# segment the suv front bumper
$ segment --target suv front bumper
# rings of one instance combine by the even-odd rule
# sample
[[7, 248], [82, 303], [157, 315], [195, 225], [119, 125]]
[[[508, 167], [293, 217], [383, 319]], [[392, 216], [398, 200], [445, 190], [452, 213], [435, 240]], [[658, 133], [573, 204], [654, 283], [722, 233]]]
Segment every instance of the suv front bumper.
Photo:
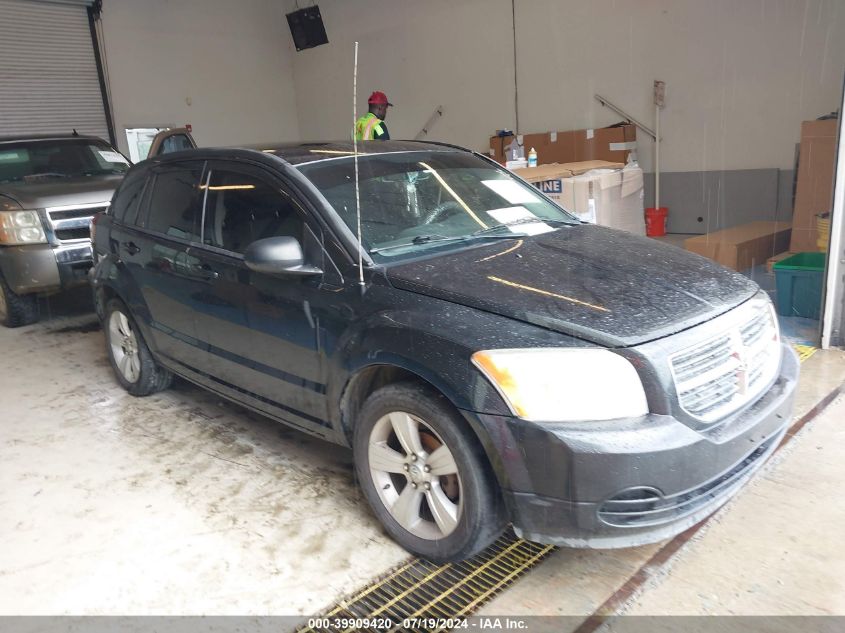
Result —
[[776, 448], [790, 423], [799, 370], [797, 357], [790, 347], [784, 346], [780, 374], [768, 392], [729, 423], [731, 428], [695, 430], [668, 415], [648, 415], [637, 418], [600, 422], [538, 424], [512, 418], [463, 412], [484, 425], [491, 443], [489, 449], [517, 534], [532, 541], [572, 547], [603, 548], [629, 547], [654, 542], [676, 535], [714, 512], [738, 491]]
[[87, 283], [87, 272], [93, 263], [91, 242], [58, 245], [42, 244], [15, 246], [5, 246], [0, 249], [0, 269], [7, 283], [16, 294], [29, 294], [39, 292], [48, 292]]

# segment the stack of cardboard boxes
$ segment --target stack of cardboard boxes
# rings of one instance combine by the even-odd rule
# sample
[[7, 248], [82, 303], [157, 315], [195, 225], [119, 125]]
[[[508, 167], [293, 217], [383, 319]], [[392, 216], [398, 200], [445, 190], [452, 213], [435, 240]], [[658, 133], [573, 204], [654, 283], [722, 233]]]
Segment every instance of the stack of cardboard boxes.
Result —
[[521, 136], [490, 137], [490, 155], [504, 164], [509, 144], [515, 140], [523, 147], [526, 155], [531, 148], [537, 150], [540, 166], [518, 169], [514, 173], [535, 186], [563, 207], [585, 221], [645, 235], [642, 170], [634, 163], [628, 163], [630, 155], [636, 148], [636, 127], [626, 124], [607, 128], [533, 134]]
[[636, 126], [629, 124], [619, 124], [614, 126], [603, 128], [550, 132], [513, 136], [494, 136], [490, 138], [490, 156], [500, 163], [505, 164], [507, 148], [515, 139], [522, 148], [526, 157], [531, 147], [537, 151], [540, 164], [569, 163], [597, 160], [626, 164], [631, 152], [636, 149]]
[[791, 242], [789, 248], [790, 252], [815, 252], [820, 250], [818, 243], [818, 215], [831, 212], [834, 173], [835, 155], [839, 122], [835, 119], [802, 122], [801, 137], [793, 219], [793, 228]]
[[595, 160], [582, 162], [547, 165], [517, 170], [515, 174], [536, 186], [542, 192], [582, 220], [631, 232], [640, 235], [645, 235], [643, 200], [643, 171], [636, 165]]

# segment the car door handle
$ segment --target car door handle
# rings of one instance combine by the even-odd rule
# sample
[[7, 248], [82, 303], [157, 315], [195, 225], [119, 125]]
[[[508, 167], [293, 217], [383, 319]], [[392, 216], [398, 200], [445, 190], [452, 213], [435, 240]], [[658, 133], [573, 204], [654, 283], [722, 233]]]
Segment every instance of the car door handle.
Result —
[[219, 278], [219, 273], [206, 264], [190, 266], [191, 275], [203, 279], [211, 280]]
[[127, 242], [122, 242], [121, 245], [130, 255], [134, 255], [140, 252], [141, 249], [134, 242], [131, 241]]

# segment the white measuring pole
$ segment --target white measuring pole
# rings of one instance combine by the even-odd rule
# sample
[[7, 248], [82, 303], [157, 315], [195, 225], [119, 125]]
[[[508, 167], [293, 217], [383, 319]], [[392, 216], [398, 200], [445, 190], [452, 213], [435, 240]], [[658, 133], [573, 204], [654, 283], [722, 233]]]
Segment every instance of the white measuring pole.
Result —
[[655, 208], [660, 209], [660, 113], [661, 110], [664, 105], [665, 93], [665, 82], [656, 80], [654, 82], [655, 125]]
[[655, 133], [656, 137], [655, 142], [655, 208], [660, 209], [660, 106], [655, 104]]
[[355, 187], [356, 206], [358, 253], [359, 283], [363, 288], [364, 284], [363, 266], [362, 249], [362, 237], [360, 203], [358, 159], [357, 142], [357, 132], [356, 128], [357, 120], [357, 82], [358, 48], [359, 44], [356, 40], [354, 50], [353, 91], [353, 141], [354, 163]]

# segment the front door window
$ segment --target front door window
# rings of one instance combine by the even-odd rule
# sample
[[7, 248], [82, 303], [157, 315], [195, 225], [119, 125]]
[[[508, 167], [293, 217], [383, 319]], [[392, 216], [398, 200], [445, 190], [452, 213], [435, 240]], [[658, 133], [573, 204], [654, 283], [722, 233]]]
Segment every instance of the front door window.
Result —
[[203, 243], [237, 253], [242, 254], [253, 241], [270, 237], [289, 236], [297, 238], [302, 244], [304, 223], [291, 198], [251, 175], [225, 170], [213, 170], [208, 186], [204, 220]]

